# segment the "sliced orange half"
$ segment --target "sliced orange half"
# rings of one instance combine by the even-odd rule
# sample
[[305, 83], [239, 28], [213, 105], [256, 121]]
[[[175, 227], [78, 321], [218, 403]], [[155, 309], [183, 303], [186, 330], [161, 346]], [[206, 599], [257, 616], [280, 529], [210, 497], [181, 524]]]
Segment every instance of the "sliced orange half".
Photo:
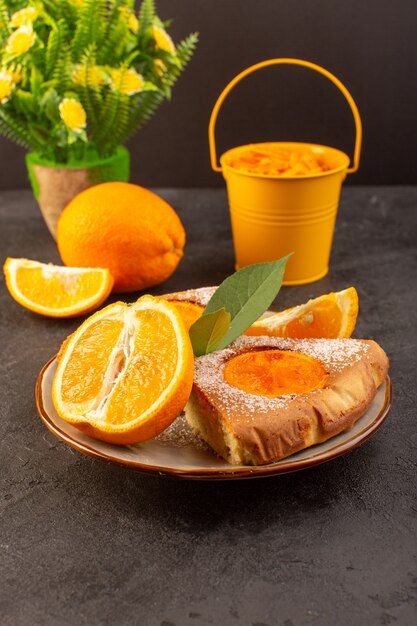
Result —
[[12, 297], [20, 304], [33, 312], [52, 317], [72, 317], [90, 312], [99, 306], [109, 295], [113, 286], [113, 279], [108, 269], [94, 268], [75, 268], [58, 266], [20, 258], [8, 258], [5, 263], [4, 270], [7, 286]]
[[304, 304], [260, 318], [245, 333], [246, 335], [257, 336], [265, 335], [269, 336], [300, 339], [305, 338], [346, 338], [350, 337], [355, 327], [358, 311], [358, 296], [355, 288], [351, 287], [343, 291], [330, 293], [311, 300]]
[[167, 428], [181, 412], [189, 397], [193, 382], [194, 358], [188, 333], [176, 308], [164, 300], [146, 295], [130, 306], [120, 302], [108, 306], [90, 317], [66, 341], [61, 350], [52, 390], [53, 402], [60, 417], [92, 436], [116, 444], [136, 443], [152, 438]]

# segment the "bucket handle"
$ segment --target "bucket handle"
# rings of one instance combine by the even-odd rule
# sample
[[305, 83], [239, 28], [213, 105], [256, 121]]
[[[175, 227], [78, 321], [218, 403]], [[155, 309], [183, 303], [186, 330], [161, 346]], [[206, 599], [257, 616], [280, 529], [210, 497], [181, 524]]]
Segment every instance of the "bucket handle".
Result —
[[220, 94], [215, 104], [211, 114], [208, 131], [209, 135], [209, 142], [211, 165], [213, 170], [217, 172], [222, 172], [222, 167], [217, 162], [217, 156], [215, 136], [215, 128], [218, 114], [224, 101], [232, 89], [244, 78], [248, 75], [260, 69], [273, 65], [288, 64], [306, 67], [321, 74], [330, 80], [342, 93], [345, 97], [349, 105], [353, 115], [356, 131], [356, 135], [353, 159], [353, 165], [347, 169], [347, 173], [353, 173], [357, 171], [359, 166], [362, 138], [362, 125], [360, 115], [358, 109], [354, 100], [350, 93], [340, 80], [326, 69], [318, 65], [308, 61], [292, 58], [277, 58], [263, 61], [249, 67], [233, 78]]

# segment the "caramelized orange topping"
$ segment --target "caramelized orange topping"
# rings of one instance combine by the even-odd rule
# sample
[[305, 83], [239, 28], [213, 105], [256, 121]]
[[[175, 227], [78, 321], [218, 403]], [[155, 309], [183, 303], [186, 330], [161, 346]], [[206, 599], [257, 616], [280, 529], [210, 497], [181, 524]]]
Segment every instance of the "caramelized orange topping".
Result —
[[272, 349], [246, 352], [230, 359], [226, 364], [224, 372], [224, 377], [227, 383], [248, 393], [272, 398], [288, 394], [303, 394], [323, 387], [328, 375], [322, 363], [315, 358], [299, 353]]

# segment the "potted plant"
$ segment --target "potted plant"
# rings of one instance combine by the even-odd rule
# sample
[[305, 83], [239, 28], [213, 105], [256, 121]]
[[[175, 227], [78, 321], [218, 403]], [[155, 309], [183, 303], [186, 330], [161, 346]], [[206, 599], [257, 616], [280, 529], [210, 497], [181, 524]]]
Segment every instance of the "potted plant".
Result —
[[55, 235], [57, 220], [63, 208], [77, 193], [94, 184], [111, 180], [127, 181], [129, 177], [129, 154], [123, 144], [148, 121], [159, 105], [170, 97], [172, 87], [191, 57], [197, 41], [197, 34], [192, 34], [176, 46], [166, 30], [168, 24], [161, 21], [155, 13], [154, 0], [143, 0], [139, 12], [135, 11], [134, 0], [0, 0], [0, 133], [28, 150], [26, 160], [31, 183], [49, 230]]

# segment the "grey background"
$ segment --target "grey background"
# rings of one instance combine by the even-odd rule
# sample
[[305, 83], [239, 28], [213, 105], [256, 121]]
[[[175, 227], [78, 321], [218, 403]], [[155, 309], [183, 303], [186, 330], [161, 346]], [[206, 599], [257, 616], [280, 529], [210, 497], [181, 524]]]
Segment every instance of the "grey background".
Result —
[[[346, 2], [330, 0], [156, 0], [161, 18], [174, 18], [171, 33], [176, 41], [192, 31], [200, 31], [200, 44], [191, 64], [175, 88], [172, 101], [161, 108], [150, 123], [131, 143], [133, 161], [132, 181], [148, 186], [217, 186], [223, 184], [221, 176], [211, 172], [208, 156], [207, 127], [210, 111], [220, 91], [235, 74], [246, 67], [265, 58], [285, 56], [304, 58], [322, 65], [337, 75], [346, 85], [356, 100], [364, 122], [364, 142], [360, 172], [348, 180], [353, 184], [412, 184], [417, 182], [416, 151], [417, 139], [417, 42], [415, 31], [417, 20], [417, 2], [413, 0], [353, 0]], [[305, 140], [332, 145], [351, 153], [354, 139], [350, 112], [336, 88], [308, 70], [282, 67], [266, 70], [250, 78], [238, 88], [225, 107], [219, 126], [219, 142], [221, 150], [250, 141], [265, 140]], [[28, 185], [21, 149], [0, 138], [0, 189], [19, 188]]]
[[[410, 278], [416, 275], [417, 188], [389, 187], [352, 187], [343, 189], [329, 274], [319, 282], [281, 289], [275, 307], [284, 309], [321, 294], [355, 285], [359, 292], [360, 312], [354, 336], [375, 338], [390, 356], [394, 401], [388, 419], [373, 437], [349, 454], [315, 468], [274, 478], [213, 484], [142, 475], [131, 470], [111, 466], [76, 452], [48, 431], [37, 415], [33, 391], [39, 370], [83, 319], [50, 319], [33, 314], [12, 300], [0, 275], [0, 345], [2, 350], [0, 412], [0, 626], [411, 626], [416, 623], [417, 600], [415, 466], [417, 445], [415, 351], [417, 295]], [[233, 253], [224, 190], [157, 190], [178, 211], [188, 235], [185, 257], [170, 280], [150, 291], [154, 294], [219, 283], [233, 270]], [[59, 262], [57, 249], [46, 229], [31, 192], [12, 191], [0, 193], [0, 248], [7, 254]], [[133, 302], [138, 294], [125, 294]]]

